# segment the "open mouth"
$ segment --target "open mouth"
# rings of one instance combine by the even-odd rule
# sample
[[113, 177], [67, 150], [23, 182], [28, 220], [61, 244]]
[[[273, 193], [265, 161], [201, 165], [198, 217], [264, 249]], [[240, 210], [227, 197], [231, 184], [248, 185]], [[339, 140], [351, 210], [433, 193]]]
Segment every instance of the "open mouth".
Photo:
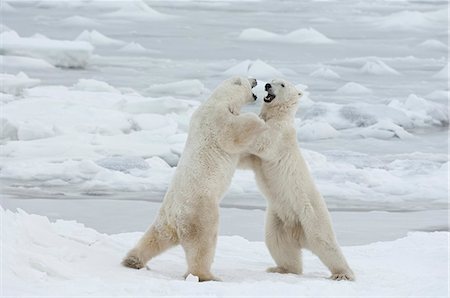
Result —
[[264, 102], [269, 103], [274, 100], [276, 96], [274, 94], [268, 93], [266, 97], [264, 97]]
[[256, 101], [257, 100], [257, 96], [253, 93], [252, 92], [253, 99]]

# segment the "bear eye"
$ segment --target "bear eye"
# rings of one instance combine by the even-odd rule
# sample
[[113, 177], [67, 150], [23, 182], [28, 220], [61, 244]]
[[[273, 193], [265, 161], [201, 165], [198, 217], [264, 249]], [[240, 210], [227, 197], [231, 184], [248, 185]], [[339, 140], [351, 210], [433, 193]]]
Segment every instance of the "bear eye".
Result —
[[283, 84], [280, 85], [284, 88], [286, 86]]

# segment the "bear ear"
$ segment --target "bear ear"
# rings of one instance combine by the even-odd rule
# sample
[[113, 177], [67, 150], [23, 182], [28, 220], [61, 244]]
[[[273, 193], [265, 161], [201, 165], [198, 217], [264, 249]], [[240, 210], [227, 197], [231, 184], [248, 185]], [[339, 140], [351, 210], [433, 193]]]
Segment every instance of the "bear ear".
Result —
[[234, 80], [233, 78], [233, 83], [234, 85], [238, 85], [238, 86], [242, 85], [242, 83], [241, 78], [235, 78]]

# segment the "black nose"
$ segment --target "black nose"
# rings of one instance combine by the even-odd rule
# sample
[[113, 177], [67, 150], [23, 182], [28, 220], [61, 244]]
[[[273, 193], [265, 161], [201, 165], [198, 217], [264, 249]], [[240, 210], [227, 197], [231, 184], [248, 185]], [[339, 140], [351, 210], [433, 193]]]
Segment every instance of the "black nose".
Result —
[[265, 91], [268, 91], [271, 87], [271, 86], [268, 82], [265, 86]]

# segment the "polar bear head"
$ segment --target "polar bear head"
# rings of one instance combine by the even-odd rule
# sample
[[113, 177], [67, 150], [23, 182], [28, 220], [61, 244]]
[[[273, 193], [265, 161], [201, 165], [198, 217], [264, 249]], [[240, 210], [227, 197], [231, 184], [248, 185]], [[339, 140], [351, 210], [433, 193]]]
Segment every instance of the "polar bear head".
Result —
[[237, 111], [244, 105], [248, 103], [256, 101], [256, 95], [252, 92], [252, 88], [257, 85], [256, 79], [236, 76], [237, 77], [232, 77], [224, 81], [214, 90], [212, 96], [211, 94], [210, 100], [217, 102], [217, 101], [224, 102], [233, 107], [233, 110]]
[[270, 106], [291, 106], [296, 105], [303, 94], [301, 91], [297, 90], [295, 86], [289, 82], [285, 80], [281, 79], [275, 79], [265, 85], [265, 90], [268, 94], [264, 99], [265, 105]]

